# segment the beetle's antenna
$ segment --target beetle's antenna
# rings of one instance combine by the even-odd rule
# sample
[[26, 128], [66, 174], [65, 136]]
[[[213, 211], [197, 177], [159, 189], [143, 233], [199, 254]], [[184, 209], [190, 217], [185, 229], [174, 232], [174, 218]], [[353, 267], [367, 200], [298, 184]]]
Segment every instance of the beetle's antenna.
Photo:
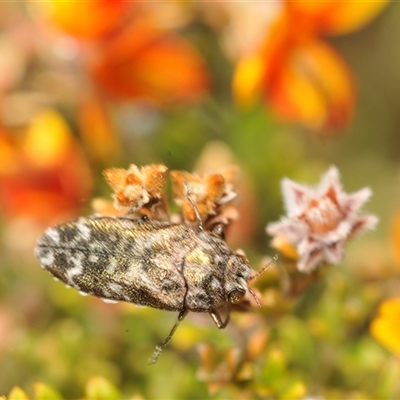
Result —
[[258, 307], [260, 308], [262, 307], [260, 302], [257, 296], [253, 290], [249, 287], [248, 286], [248, 290], [253, 297], [256, 302]]
[[157, 361], [162, 351], [166, 346], [168, 344], [180, 323], [184, 318], [188, 312], [188, 310], [184, 309], [186, 310], [181, 311], [178, 316], [178, 319], [168, 335], [164, 340], [164, 341], [157, 346], [156, 347], [151, 357], [149, 358], [148, 363], [151, 364], [155, 364]]
[[[264, 265], [250, 280], [250, 281], [255, 279], [259, 277], [261, 275], [273, 264], [279, 259], [278, 255], [275, 255], [268, 264]], [[247, 290], [248, 290], [253, 297], [257, 304], [260, 308], [262, 307], [260, 302], [257, 296], [253, 290], [248, 286]]]
[[271, 260], [270, 262], [262, 267], [250, 280], [253, 280], [257, 278], [261, 275], [272, 265], [278, 260], [279, 256], [276, 254]]
[[184, 178], [184, 182], [186, 190], [186, 193], [188, 200], [193, 208], [195, 215], [199, 225], [200, 230], [204, 230], [204, 226], [198, 209], [196, 204], [191, 196], [191, 193], [190, 186], [185, 173]]

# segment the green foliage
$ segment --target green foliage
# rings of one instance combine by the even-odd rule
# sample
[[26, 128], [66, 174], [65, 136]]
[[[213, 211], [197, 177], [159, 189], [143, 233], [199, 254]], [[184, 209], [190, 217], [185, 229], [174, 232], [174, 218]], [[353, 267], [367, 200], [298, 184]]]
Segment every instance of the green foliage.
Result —
[[[116, 387], [106, 379], [102, 377], [92, 377], [87, 383], [85, 389], [85, 395], [84, 400], [119, 400], [122, 398], [120, 393]], [[41, 382], [34, 383], [34, 394], [31, 400], [63, 400], [64, 398], [53, 388]], [[20, 387], [14, 387], [6, 398], [9, 400], [29, 400], [30, 398]]]
[[[34, 383], [34, 393], [33, 400], [62, 400], [63, 398], [56, 390], [49, 386], [40, 382]], [[9, 400], [29, 400], [30, 398], [22, 389], [18, 387], [14, 387], [10, 392], [7, 398]]]

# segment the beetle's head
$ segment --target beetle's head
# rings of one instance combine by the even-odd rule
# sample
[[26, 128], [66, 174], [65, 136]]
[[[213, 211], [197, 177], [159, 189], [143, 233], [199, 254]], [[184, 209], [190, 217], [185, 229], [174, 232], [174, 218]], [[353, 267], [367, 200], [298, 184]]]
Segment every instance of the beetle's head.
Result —
[[226, 283], [225, 287], [226, 291], [226, 301], [232, 304], [240, 302], [248, 290], [254, 298], [260, 307], [260, 304], [258, 299], [253, 291], [249, 286], [248, 283], [254, 276], [254, 272], [251, 267], [246, 257], [242, 253], [233, 254], [229, 259], [227, 271], [229, 278], [230, 279], [226, 279]]
[[227, 303], [237, 303], [241, 301], [247, 291], [249, 291], [255, 300], [258, 306], [261, 307], [259, 300], [254, 292], [248, 284], [248, 281], [255, 279], [265, 272], [267, 268], [277, 260], [279, 256], [274, 256], [269, 263], [264, 265], [257, 273], [254, 272], [250, 265], [248, 260], [242, 252], [235, 253], [229, 258], [227, 271], [231, 278], [226, 280], [226, 285], [225, 289], [227, 294], [226, 299]]

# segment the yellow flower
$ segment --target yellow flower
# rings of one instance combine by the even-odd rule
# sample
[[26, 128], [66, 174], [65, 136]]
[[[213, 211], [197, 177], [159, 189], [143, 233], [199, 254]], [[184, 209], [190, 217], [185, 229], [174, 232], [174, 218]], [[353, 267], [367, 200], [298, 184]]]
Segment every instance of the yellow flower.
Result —
[[380, 307], [378, 316], [373, 320], [370, 329], [372, 336], [385, 347], [400, 356], [400, 299], [391, 299], [383, 302]]

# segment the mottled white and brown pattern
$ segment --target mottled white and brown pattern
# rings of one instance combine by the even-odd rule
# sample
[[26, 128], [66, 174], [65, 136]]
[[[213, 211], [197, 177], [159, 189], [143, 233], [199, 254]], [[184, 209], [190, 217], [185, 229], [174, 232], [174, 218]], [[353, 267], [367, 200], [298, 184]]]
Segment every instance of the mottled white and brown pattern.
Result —
[[190, 311], [209, 313], [219, 328], [223, 328], [228, 321], [222, 322], [217, 310], [228, 304], [238, 302], [249, 289], [247, 282], [254, 276], [253, 270], [243, 257], [232, 252], [223, 239], [209, 231], [183, 224], [116, 217], [83, 217], [77, 220], [48, 229], [38, 241], [35, 252], [43, 267], [64, 283], [77, 289], [80, 293], [94, 295], [110, 302], [123, 301], [165, 310], [180, 312], [178, 322]]

